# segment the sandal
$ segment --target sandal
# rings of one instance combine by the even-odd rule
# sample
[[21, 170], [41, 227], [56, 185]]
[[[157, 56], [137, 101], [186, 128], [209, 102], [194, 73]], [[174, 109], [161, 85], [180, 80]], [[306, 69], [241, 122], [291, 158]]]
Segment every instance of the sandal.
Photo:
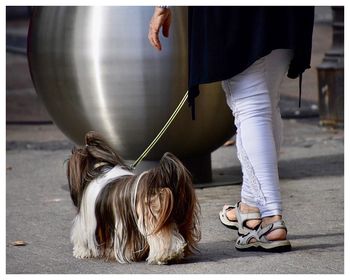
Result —
[[237, 230], [238, 228], [238, 221], [233, 221], [228, 219], [227, 214], [227, 212], [235, 208], [237, 204], [235, 205], [224, 205], [222, 211], [219, 212], [219, 217], [222, 224], [227, 227], [231, 229], [233, 229]]
[[[283, 220], [281, 220], [270, 224], [262, 228], [261, 224], [257, 230], [253, 230], [237, 239], [235, 246], [238, 250], [260, 250], [276, 252], [282, 252], [291, 250], [291, 244], [289, 240], [281, 240], [271, 241], [266, 238], [267, 234], [277, 229], [285, 229], [287, 232], [287, 229]], [[249, 242], [253, 239], [257, 240], [254, 242]]]
[[[260, 214], [259, 212], [247, 213], [242, 213], [239, 208], [240, 201], [234, 205], [225, 205], [222, 210], [219, 214], [220, 220], [223, 225], [229, 228], [238, 230], [238, 235], [243, 235], [253, 230], [253, 229], [246, 226], [246, 222], [250, 220], [259, 220], [261, 219]], [[234, 209], [236, 214], [237, 221], [228, 220], [226, 212], [232, 209]]]

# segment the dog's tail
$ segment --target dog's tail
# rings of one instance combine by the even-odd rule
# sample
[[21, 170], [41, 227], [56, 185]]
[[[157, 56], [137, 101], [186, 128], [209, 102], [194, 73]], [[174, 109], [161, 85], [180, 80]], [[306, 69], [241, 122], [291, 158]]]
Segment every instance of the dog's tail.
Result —
[[79, 209], [84, 189], [87, 185], [101, 173], [102, 169], [111, 167], [112, 168], [117, 165], [126, 166], [123, 160], [98, 133], [91, 131], [85, 135], [85, 147], [77, 147], [73, 148], [71, 157], [69, 158], [67, 166], [67, 174], [69, 187], [72, 200], [74, 205]]

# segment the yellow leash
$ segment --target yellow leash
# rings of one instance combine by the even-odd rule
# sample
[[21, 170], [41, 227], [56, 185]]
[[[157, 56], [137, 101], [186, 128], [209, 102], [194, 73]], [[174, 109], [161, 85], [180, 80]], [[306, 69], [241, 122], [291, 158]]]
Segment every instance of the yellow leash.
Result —
[[188, 90], [187, 90], [184, 96], [178, 105], [173, 113], [165, 124], [161, 130], [158, 134], [150, 144], [139, 157], [131, 166], [130, 164], [130, 168], [135, 169], [135, 168], [147, 155], [159, 140], [176, 117], [180, 111], [186, 101], [188, 97]]

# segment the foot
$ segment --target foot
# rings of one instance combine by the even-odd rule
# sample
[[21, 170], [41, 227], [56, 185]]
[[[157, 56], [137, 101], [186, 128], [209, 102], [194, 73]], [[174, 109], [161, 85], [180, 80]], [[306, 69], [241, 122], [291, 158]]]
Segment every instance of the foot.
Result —
[[236, 241], [235, 248], [242, 251], [251, 250], [261, 250], [273, 252], [283, 252], [291, 250], [291, 245], [290, 241], [286, 239], [287, 229], [283, 220], [281, 216], [273, 216], [264, 218], [264, 224], [262, 223], [257, 230], [252, 230], [246, 234], [239, 237]]
[[[241, 202], [239, 208], [242, 213], [255, 213], [259, 212], [259, 209], [257, 207], [253, 207], [248, 205]], [[261, 222], [260, 218], [256, 220], [248, 220], [246, 223], [246, 227], [253, 229], [257, 227]], [[226, 212], [227, 219], [228, 219], [231, 221], [237, 221], [235, 210], [236, 209], [231, 209]]]
[[[286, 240], [287, 232], [285, 229], [275, 229], [266, 235], [266, 239], [270, 241]], [[262, 219], [261, 226], [262, 228], [266, 227], [268, 225], [277, 221], [282, 220], [282, 216], [280, 215], [276, 215], [274, 216], [265, 217]], [[255, 238], [252, 238], [249, 243], [257, 242]]]
[[[266, 235], [266, 238], [271, 241], [284, 240], [286, 240], [287, 235], [287, 231], [284, 229], [276, 229]], [[272, 223], [283, 219], [281, 215], [275, 215], [277, 216], [264, 217], [261, 224], [262, 228], [263, 228]]]

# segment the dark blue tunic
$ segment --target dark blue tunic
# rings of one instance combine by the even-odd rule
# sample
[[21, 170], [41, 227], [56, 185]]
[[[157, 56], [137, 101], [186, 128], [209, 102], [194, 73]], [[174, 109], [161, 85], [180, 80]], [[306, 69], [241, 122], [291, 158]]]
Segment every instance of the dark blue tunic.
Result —
[[243, 6], [228, 6], [212, 7], [189, 7], [189, 84], [189, 102], [194, 116], [194, 98], [199, 95], [198, 85], [228, 79], [243, 71], [257, 60], [275, 49], [292, 49], [294, 54], [289, 67], [288, 78], [297, 78], [310, 66], [314, 15], [314, 7], [284, 7], [269, 6], [265, 7], [253, 6], [249, 7]]

